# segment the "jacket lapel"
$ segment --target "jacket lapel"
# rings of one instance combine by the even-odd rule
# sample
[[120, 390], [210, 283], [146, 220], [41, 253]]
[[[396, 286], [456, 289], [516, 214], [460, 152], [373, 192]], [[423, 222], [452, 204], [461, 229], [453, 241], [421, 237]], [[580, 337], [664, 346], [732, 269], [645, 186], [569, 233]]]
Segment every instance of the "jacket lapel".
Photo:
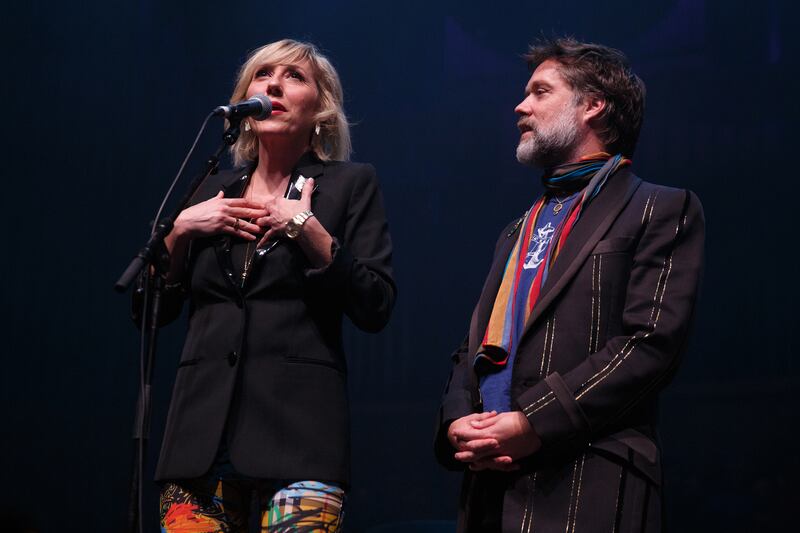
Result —
[[578, 271], [598, 242], [606, 233], [641, 183], [640, 179], [627, 168], [623, 168], [610, 178], [598, 195], [589, 203], [567, 239], [549, 274], [539, 298], [533, 309], [520, 338], [520, 343], [533, 325]]
[[[232, 244], [231, 237], [227, 234], [218, 236], [214, 240], [214, 249], [220, 269], [222, 270], [226, 279], [238, 290], [239, 287], [237, 283], [231, 256], [231, 248]], [[244, 189], [255, 166], [248, 166], [232, 172], [231, 178], [225, 180], [221, 186], [225, 198], [237, 198], [241, 196]]]
[[307, 153], [299, 162], [297, 167], [293, 173], [292, 179], [293, 183], [300, 175], [307, 179], [316, 178], [323, 174], [324, 166], [320, 161], [313, 157], [309, 157]]

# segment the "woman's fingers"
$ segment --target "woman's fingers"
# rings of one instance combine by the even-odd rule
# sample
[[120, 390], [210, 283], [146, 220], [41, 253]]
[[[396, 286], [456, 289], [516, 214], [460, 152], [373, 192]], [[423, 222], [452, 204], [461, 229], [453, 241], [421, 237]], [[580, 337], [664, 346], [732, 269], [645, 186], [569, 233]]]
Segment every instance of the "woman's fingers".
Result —
[[236, 230], [243, 229], [255, 234], [259, 234], [262, 232], [262, 228], [257, 224], [245, 218], [233, 216], [224, 216], [219, 218], [219, 222], [223, 225], [222, 229], [226, 228], [223, 226], [229, 226]]
[[257, 239], [261, 231], [260, 227], [244, 219], [236, 217], [228, 217], [221, 229], [223, 232], [233, 235], [252, 241]]
[[267, 211], [263, 208], [232, 207], [229, 207], [224, 210], [229, 215], [235, 217], [247, 219], [257, 219], [261, 217], [267, 216]]
[[244, 220], [236, 218], [231, 218], [229, 224], [224, 225], [221, 229], [226, 233], [237, 236], [249, 241], [253, 241], [257, 239], [260, 232], [260, 228]]
[[255, 209], [259, 209], [263, 210], [265, 207], [265, 205], [259, 202], [244, 198], [235, 198], [225, 199], [223, 198], [221, 203], [228, 207], [246, 208]]
[[314, 190], [315, 182], [314, 178], [309, 178], [305, 183], [301, 192], [301, 196], [300, 201], [303, 206], [303, 210], [309, 210], [311, 205], [311, 198]]

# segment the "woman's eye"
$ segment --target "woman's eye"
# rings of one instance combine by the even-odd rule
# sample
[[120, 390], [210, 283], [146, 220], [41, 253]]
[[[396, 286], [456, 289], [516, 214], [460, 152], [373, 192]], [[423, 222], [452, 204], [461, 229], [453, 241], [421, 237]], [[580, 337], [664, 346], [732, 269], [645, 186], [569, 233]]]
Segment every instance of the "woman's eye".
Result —
[[261, 68], [256, 71], [255, 77], [265, 77], [270, 75], [271, 73], [270, 69], [265, 68]]
[[289, 75], [293, 78], [302, 81], [306, 80], [305, 79], [301, 73], [297, 71], [290, 71]]

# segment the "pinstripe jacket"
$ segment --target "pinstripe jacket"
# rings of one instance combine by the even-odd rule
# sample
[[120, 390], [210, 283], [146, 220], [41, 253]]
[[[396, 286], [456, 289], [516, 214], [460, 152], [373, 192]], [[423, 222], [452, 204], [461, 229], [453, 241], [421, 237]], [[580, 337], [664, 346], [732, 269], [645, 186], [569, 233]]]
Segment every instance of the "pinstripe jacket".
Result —
[[[498, 530], [487, 525], [493, 517], [502, 517], [502, 532], [659, 531], [661, 520], [661, 469], [656, 430], [658, 393], [674, 375], [687, 341], [703, 259], [704, 222], [701, 204], [693, 193], [646, 183], [624, 168], [611, 178], [598, 196], [586, 207], [553, 267], [521, 337], [512, 372], [511, 394], [513, 407], [523, 412], [544, 443], [540, 451], [522, 461], [520, 470], [513, 473], [466, 473], [459, 508], [459, 531]], [[513, 224], [502, 232], [495, 248], [495, 258], [473, 315], [468, 337], [453, 355], [454, 364], [440, 408], [435, 447], [439, 461], [450, 469], [462, 469], [445, 435], [451, 421], [482, 409], [476, 375], [472, 369], [473, 358], [482, 339], [509, 254], [519, 234]]]

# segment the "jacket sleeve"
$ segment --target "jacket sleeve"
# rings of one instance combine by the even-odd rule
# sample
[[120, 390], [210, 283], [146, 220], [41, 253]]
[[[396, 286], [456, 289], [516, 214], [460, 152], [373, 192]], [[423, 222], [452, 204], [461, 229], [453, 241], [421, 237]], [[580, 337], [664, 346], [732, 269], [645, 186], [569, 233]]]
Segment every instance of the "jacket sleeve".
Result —
[[[189, 267], [192, 250], [192, 244], [190, 243], [187, 253], [181, 279], [165, 285], [162, 294], [159, 315], [158, 326], [162, 327], [176, 320], [180, 315], [189, 292], [189, 282], [190, 278]], [[212, 197], [220, 190], [222, 182], [219, 175], [212, 175], [203, 182], [189, 201], [187, 207], [195, 205]], [[144, 308], [145, 276], [141, 274], [132, 294], [131, 316], [137, 327], [141, 328]]]
[[342, 241], [334, 238], [332, 246], [332, 262], [323, 268], [306, 270], [305, 274], [310, 283], [319, 285], [324, 291], [343, 302], [344, 311], [356, 326], [365, 331], [374, 332], [381, 330], [388, 322], [396, 297], [396, 286], [393, 279], [391, 263], [392, 246], [382, 199], [374, 169], [371, 165], [360, 165], [347, 207], [345, 226]]
[[692, 192], [678, 190], [661, 190], [655, 198], [634, 255], [626, 293], [622, 321], [624, 335], [609, 338], [600, 350], [590, 355], [577, 366], [563, 375], [554, 372], [519, 396], [518, 405], [542, 440], [544, 449], [572, 439], [589, 437], [601, 428], [618, 419], [662, 388], [674, 373], [686, 343], [702, 266], [704, 235], [704, 220], [700, 202]]
[[447, 468], [453, 470], [459, 470], [464, 468], [464, 464], [455, 460], [453, 456], [455, 452], [447, 437], [447, 433], [451, 423], [459, 418], [463, 417], [475, 412], [474, 406], [478, 403], [473, 399], [468, 378], [469, 366], [468, 347], [469, 337], [467, 336], [451, 356], [453, 366], [445, 388], [436, 423], [434, 442], [434, 452], [438, 461]]

